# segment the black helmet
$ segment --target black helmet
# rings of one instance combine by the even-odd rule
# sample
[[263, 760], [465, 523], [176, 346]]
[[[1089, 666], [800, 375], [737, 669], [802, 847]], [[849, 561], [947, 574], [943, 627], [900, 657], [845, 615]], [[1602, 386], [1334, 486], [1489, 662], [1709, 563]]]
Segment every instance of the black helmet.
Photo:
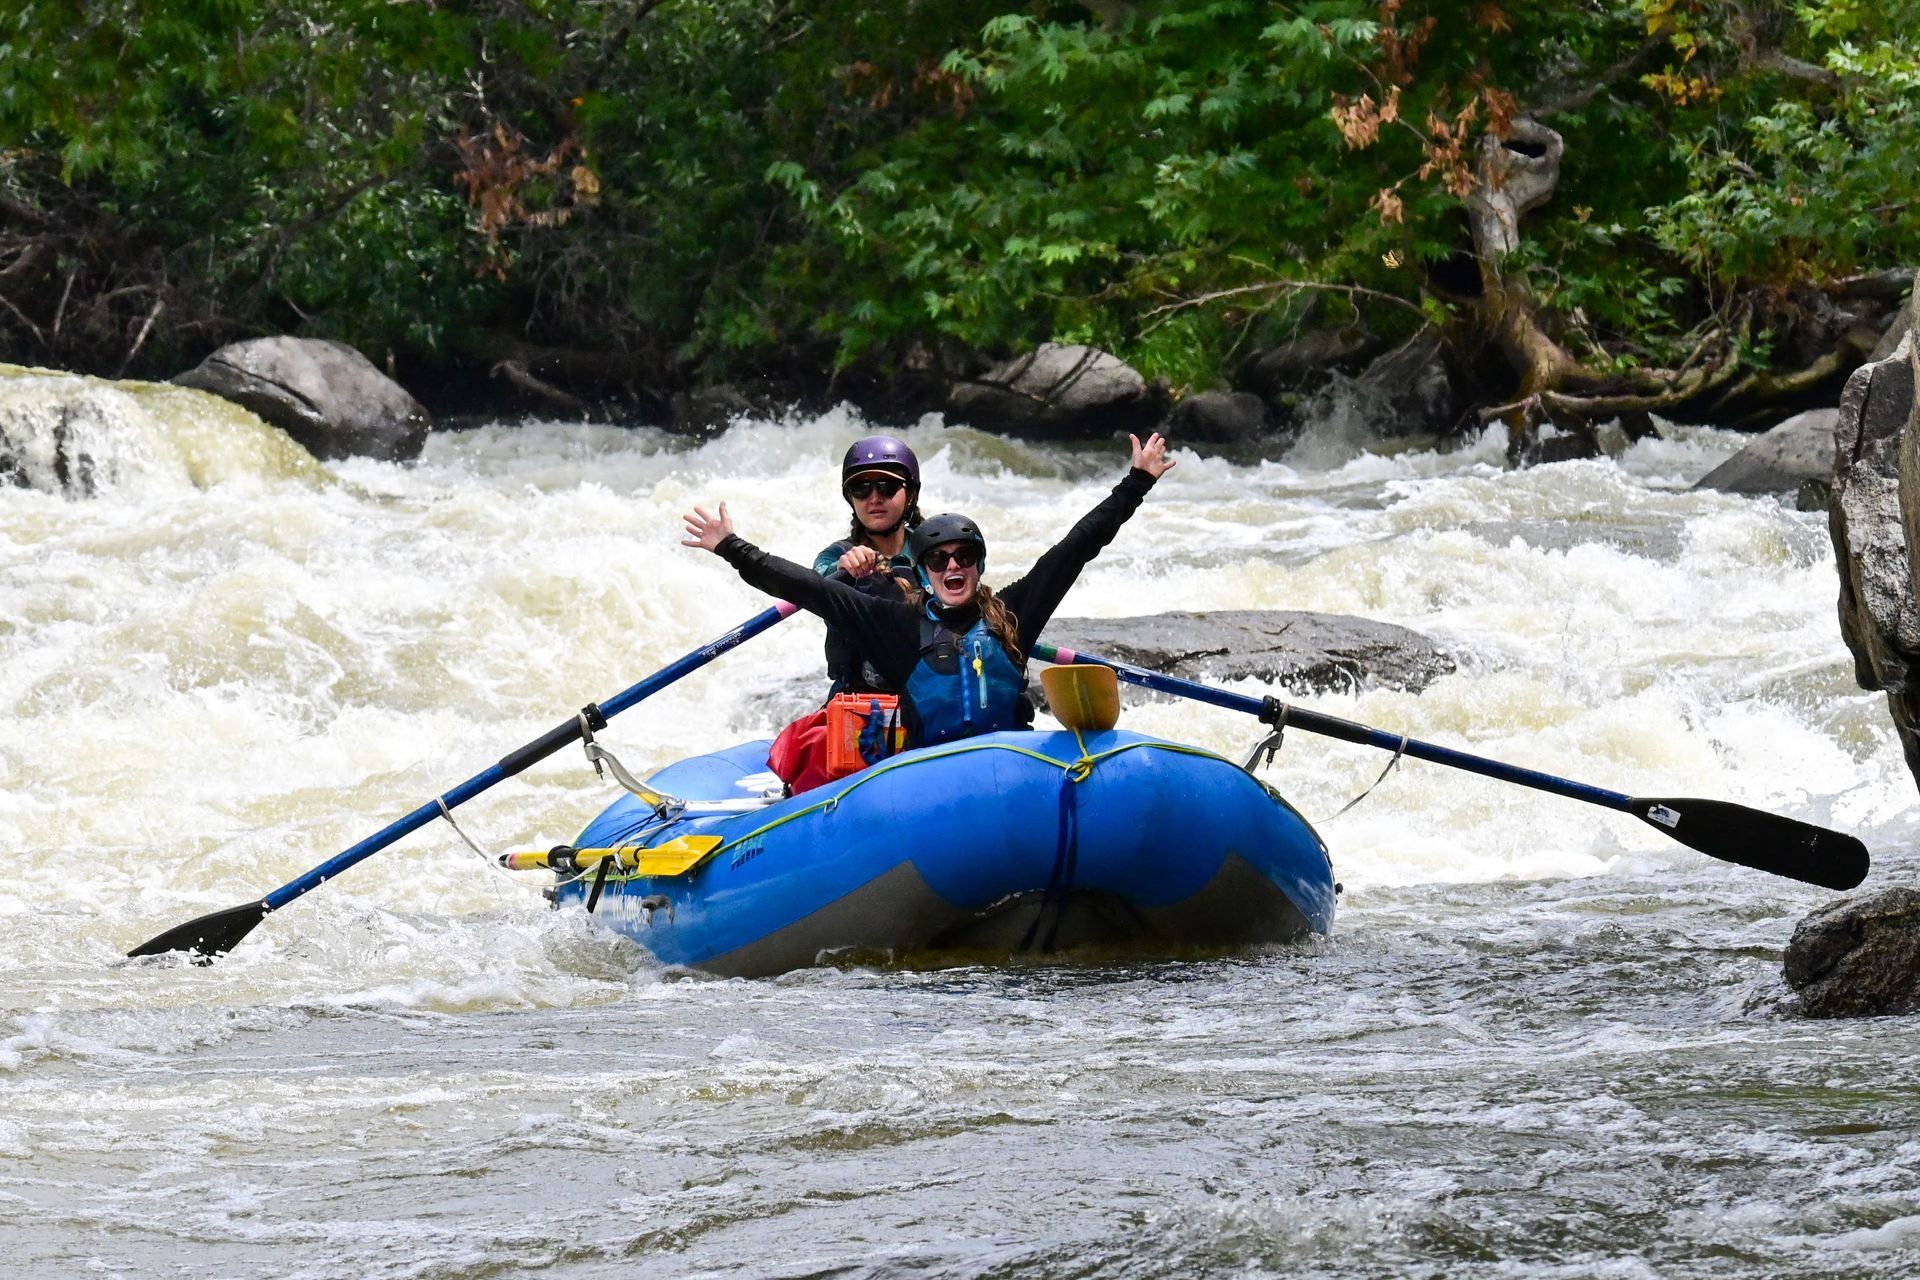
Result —
[[926, 519], [908, 532], [908, 547], [915, 565], [919, 567], [926, 553], [936, 547], [948, 543], [970, 543], [978, 548], [982, 572], [986, 564], [987, 544], [976, 524], [968, 517], [955, 513], [944, 513]]
[[861, 438], [850, 447], [843, 458], [842, 487], [857, 474], [873, 471], [896, 474], [907, 482], [910, 493], [917, 493], [920, 485], [919, 465], [913, 451], [902, 441], [893, 436], [878, 435]]

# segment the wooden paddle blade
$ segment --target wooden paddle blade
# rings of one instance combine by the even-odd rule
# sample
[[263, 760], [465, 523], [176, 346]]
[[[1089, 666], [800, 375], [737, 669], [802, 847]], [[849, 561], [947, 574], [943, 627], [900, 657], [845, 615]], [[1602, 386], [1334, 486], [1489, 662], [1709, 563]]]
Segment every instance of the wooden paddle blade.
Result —
[[1851, 890], [1863, 881], [1871, 864], [1865, 844], [1853, 836], [1728, 802], [1689, 798], [1635, 798], [1630, 799], [1628, 811], [1684, 844], [1717, 859], [1836, 890]]
[[190, 952], [192, 961], [202, 965], [211, 964], [214, 958], [229, 951], [260, 923], [270, 909], [264, 899], [244, 905], [211, 913], [168, 930], [127, 953], [130, 958], [180, 951]]

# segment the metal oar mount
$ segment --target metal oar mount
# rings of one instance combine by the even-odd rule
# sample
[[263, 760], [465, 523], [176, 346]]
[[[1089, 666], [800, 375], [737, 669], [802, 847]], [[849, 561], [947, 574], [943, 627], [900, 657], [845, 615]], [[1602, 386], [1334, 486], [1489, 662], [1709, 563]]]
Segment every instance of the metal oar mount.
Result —
[[795, 605], [781, 602], [611, 698], [583, 709], [579, 714], [502, 758], [499, 762], [257, 901], [215, 912], [167, 930], [127, 953], [133, 957], [188, 951], [196, 963], [205, 964], [236, 946], [266, 916], [443, 814], [606, 724], [608, 720], [797, 612]]
[[1278, 729], [1291, 728], [1402, 754], [1632, 814], [1685, 845], [1717, 859], [1835, 890], [1849, 890], [1863, 881], [1869, 868], [1868, 850], [1857, 837], [1728, 802], [1704, 799], [1635, 797], [1375, 729], [1365, 725], [1284, 703], [1274, 697], [1256, 698], [1131, 666], [1082, 652], [1035, 643], [1031, 656], [1053, 663], [1094, 665], [1108, 668], [1126, 682], [1249, 714]]

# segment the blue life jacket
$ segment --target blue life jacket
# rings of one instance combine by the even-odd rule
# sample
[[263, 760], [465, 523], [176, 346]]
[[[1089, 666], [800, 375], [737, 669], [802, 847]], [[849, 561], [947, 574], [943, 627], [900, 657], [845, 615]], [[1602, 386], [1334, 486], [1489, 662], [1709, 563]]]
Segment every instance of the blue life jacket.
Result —
[[911, 704], [914, 745], [930, 745], [984, 733], [1021, 727], [1025, 686], [1024, 672], [981, 618], [961, 636], [940, 624], [930, 611], [921, 620], [921, 647], [918, 661], [908, 677], [905, 691]]

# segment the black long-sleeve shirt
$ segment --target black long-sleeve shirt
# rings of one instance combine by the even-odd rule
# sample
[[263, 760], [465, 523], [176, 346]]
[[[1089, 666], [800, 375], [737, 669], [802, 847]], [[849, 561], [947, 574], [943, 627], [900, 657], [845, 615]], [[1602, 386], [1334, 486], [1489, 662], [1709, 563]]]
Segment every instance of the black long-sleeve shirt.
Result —
[[[903, 689], [921, 651], [921, 611], [904, 601], [872, 596], [765, 551], [737, 535], [729, 535], [715, 549], [750, 585], [813, 613], [847, 632], [862, 655], [897, 689]], [[995, 592], [1016, 618], [1016, 646], [1024, 659], [1084, 567], [1111, 541], [1157, 480], [1152, 473], [1134, 467], [1095, 508], [1086, 514], [1018, 580]], [[980, 608], [972, 603], [951, 609], [934, 606], [941, 623], [956, 634], [964, 633], [980, 619]]]

